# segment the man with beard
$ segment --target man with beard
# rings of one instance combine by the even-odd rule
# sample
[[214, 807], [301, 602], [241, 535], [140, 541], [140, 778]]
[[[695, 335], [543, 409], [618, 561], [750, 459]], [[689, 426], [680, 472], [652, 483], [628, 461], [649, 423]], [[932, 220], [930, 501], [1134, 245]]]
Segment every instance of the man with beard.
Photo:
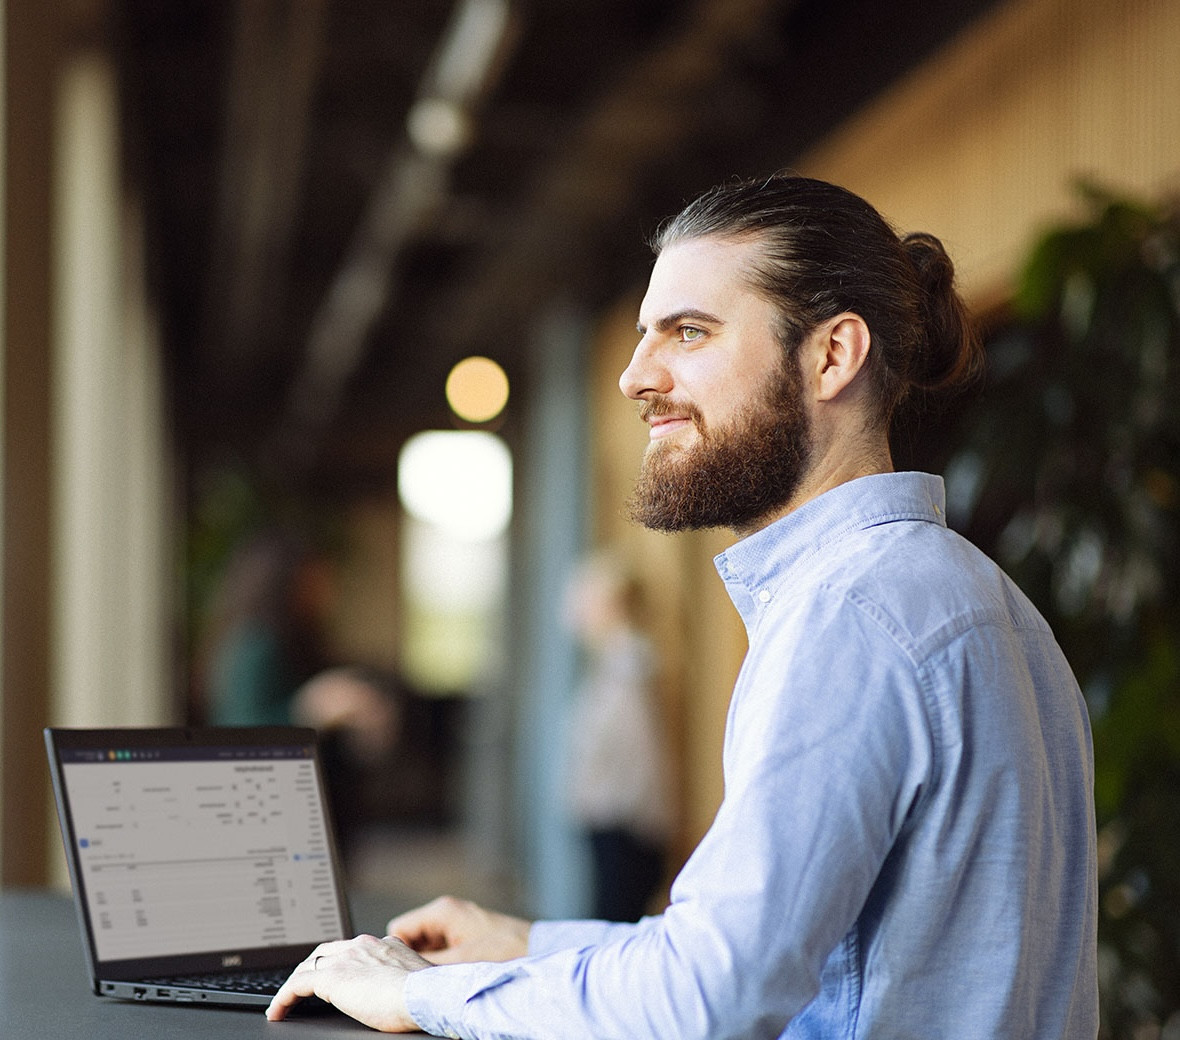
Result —
[[741, 536], [715, 563], [748, 630], [750, 647], [733, 693], [724, 746], [725, 796], [715, 821], [675, 882], [667, 910], [637, 923], [527, 922], [448, 898], [392, 920], [386, 936], [321, 945], [291, 977], [267, 1014], [277, 1020], [300, 997], [316, 993], [378, 1029], [429, 1029], [460, 1037], [888, 1037], [1073, 1038], [1097, 1035], [1095, 841], [1089, 728], [1078, 685], [1043, 619], [995, 565], [945, 526], [942, 481], [931, 475], [893, 472], [888, 436], [893, 411], [911, 388], [930, 390], [960, 382], [976, 367], [978, 348], [953, 285], [952, 264], [936, 238], [920, 234], [900, 239], [865, 201], [823, 181], [779, 177], [724, 185], [689, 204], [656, 238], [657, 258], [639, 316], [640, 341], [620, 383], [650, 427], [650, 442], [631, 507], [638, 521], [665, 532], [723, 525]]

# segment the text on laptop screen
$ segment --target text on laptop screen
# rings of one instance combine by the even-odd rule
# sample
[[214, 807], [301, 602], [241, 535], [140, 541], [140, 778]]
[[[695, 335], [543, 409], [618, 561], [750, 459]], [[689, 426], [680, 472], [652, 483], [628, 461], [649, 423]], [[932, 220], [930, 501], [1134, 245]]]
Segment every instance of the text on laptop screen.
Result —
[[344, 925], [335, 898], [330, 840], [310, 748], [197, 748], [69, 750], [63, 754], [63, 775], [69, 794], [81, 873], [98, 956], [102, 960], [311, 943], [342, 937]]

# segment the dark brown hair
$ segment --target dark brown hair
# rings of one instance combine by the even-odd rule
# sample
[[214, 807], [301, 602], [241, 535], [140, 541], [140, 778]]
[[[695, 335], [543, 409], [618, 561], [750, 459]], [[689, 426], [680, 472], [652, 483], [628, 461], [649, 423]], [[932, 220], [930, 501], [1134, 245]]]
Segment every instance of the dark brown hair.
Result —
[[936, 390], [963, 383], [978, 371], [982, 349], [962, 301], [954, 287], [954, 267], [942, 244], [932, 235], [917, 232], [900, 238], [878, 212], [858, 195], [823, 181], [791, 175], [778, 175], [768, 179], [731, 181], [706, 192], [661, 226], [651, 240], [656, 253], [677, 240], [708, 237], [753, 238], [761, 244], [760, 256], [749, 275], [755, 288], [778, 307], [780, 325], [778, 335], [790, 355], [809, 332], [828, 319], [848, 310], [861, 316], [869, 327], [872, 345], [868, 361], [880, 420], [885, 423], [910, 389]]

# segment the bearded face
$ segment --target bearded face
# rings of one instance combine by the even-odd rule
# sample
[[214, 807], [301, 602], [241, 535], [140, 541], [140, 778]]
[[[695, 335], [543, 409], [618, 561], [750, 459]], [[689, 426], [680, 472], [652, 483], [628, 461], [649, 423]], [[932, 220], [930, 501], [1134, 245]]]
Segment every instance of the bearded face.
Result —
[[811, 427], [802, 400], [802, 379], [797, 365], [783, 359], [762, 395], [724, 424], [710, 428], [695, 405], [674, 402], [664, 394], [647, 397], [639, 414], [646, 421], [663, 414], [687, 414], [699, 435], [688, 445], [659, 441], [649, 444], [629, 506], [631, 518], [652, 529], [667, 532], [723, 527], [741, 531], [753, 529], [790, 500], [806, 471], [811, 453]]

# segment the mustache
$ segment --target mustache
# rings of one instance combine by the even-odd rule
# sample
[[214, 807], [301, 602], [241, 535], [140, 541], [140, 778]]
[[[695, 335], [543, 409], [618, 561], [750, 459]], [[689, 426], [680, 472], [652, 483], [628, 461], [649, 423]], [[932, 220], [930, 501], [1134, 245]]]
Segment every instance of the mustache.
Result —
[[703, 429], [703, 418], [700, 411], [694, 404], [687, 402], [679, 402], [667, 395], [655, 394], [641, 402], [639, 409], [639, 416], [642, 421], [647, 422], [654, 418], [672, 415], [688, 417], [699, 429]]

